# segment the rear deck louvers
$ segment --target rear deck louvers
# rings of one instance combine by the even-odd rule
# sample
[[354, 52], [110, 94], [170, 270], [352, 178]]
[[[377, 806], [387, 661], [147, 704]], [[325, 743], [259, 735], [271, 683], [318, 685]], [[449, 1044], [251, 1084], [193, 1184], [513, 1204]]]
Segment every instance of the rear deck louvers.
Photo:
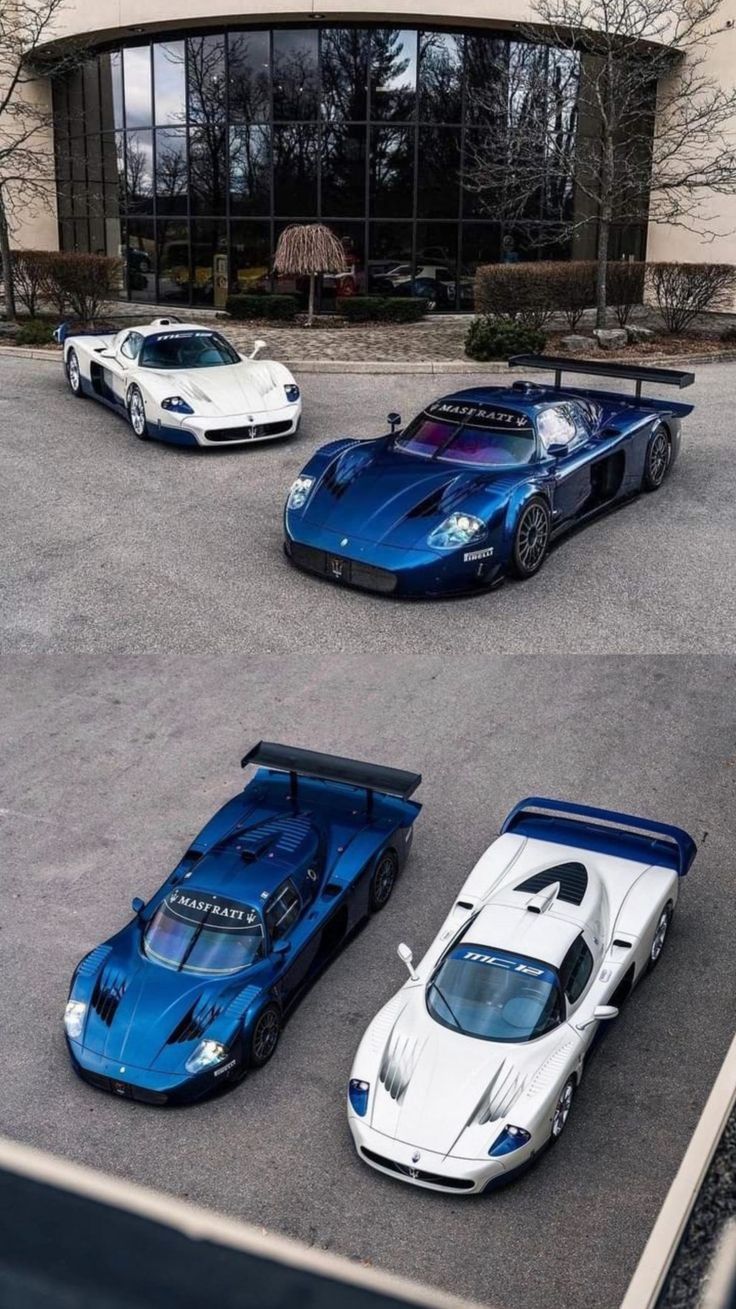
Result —
[[576, 905], [580, 905], [587, 889], [588, 875], [584, 865], [577, 862], [568, 862], [540, 871], [515, 887], [517, 891], [536, 894], [558, 881], [560, 888], [557, 899]]

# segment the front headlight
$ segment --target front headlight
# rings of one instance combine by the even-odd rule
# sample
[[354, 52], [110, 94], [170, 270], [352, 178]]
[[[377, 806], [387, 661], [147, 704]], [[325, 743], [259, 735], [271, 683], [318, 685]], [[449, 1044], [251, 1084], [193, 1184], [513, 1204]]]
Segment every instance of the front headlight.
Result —
[[85, 1002], [71, 1000], [67, 1003], [64, 1016], [64, 1025], [67, 1036], [71, 1039], [78, 1039], [81, 1035], [84, 1023], [87, 1006]]
[[296, 403], [300, 397], [300, 389], [296, 384], [292, 383], [284, 386], [287, 401], [291, 403]]
[[315, 480], [314, 477], [300, 475], [294, 482], [291, 487], [288, 498], [287, 505], [288, 509], [299, 509], [303, 507], [306, 502]]
[[511, 1125], [507, 1125], [493, 1143], [488, 1152], [490, 1157], [502, 1157], [526, 1145], [530, 1139], [530, 1133], [524, 1129]]
[[483, 521], [472, 515], [461, 513], [453, 513], [428, 535], [428, 544], [432, 547], [438, 549], [450, 549], [472, 543], [481, 539], [486, 534], [486, 527]]
[[215, 1041], [204, 1038], [187, 1061], [185, 1066], [187, 1071], [191, 1073], [196, 1073], [223, 1060], [227, 1057], [227, 1047]]
[[174, 396], [164, 399], [161, 403], [161, 407], [167, 411], [183, 414], [194, 414], [193, 408], [181, 396]]
[[358, 1116], [365, 1116], [367, 1109], [370, 1086], [368, 1082], [357, 1079], [351, 1079], [349, 1086], [349, 1099], [352, 1107]]

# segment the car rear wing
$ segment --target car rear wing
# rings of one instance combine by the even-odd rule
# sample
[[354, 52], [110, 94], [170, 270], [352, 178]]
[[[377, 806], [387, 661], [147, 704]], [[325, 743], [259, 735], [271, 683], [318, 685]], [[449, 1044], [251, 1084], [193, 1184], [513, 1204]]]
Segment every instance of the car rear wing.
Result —
[[635, 396], [641, 398], [643, 382], [664, 386], [672, 386], [680, 389], [693, 385], [695, 378], [692, 372], [664, 368], [606, 362], [545, 355], [519, 354], [508, 359], [509, 368], [536, 368], [555, 372], [555, 388], [561, 388], [563, 372], [636, 381]]
[[241, 759], [241, 767], [253, 764], [289, 774], [292, 804], [297, 805], [298, 778], [302, 776], [365, 789], [369, 815], [372, 810], [373, 793], [377, 793], [408, 800], [421, 783], [421, 774], [339, 756], [269, 742], [261, 741]]
[[507, 816], [501, 828], [501, 833], [509, 832], [637, 861], [653, 863], [671, 868], [682, 877], [688, 872], [697, 851], [697, 844], [688, 833], [679, 827], [615, 811], [541, 797], [532, 796], [519, 801]]

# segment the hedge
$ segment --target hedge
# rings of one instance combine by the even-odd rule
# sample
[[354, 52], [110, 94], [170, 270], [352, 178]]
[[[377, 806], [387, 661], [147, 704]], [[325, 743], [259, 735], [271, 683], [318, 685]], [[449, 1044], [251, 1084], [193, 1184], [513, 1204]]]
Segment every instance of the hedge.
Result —
[[419, 321], [428, 311], [428, 301], [423, 298], [383, 297], [373, 296], [337, 298], [336, 307], [339, 314], [354, 322], [364, 322], [369, 321], [403, 323]]
[[62, 318], [68, 310], [81, 319], [88, 322], [98, 317], [103, 302], [118, 295], [121, 278], [121, 265], [119, 260], [112, 257], [72, 252], [30, 251], [15, 251], [13, 257], [13, 275], [17, 297], [33, 318], [36, 314], [40, 300], [52, 304]]
[[507, 359], [515, 353], [542, 353], [546, 344], [546, 337], [543, 331], [508, 319], [497, 319], [487, 316], [475, 318], [470, 324], [465, 341], [465, 353], [470, 358], [481, 361]]
[[[482, 314], [518, 321], [535, 328], [543, 328], [556, 312], [563, 314], [571, 331], [577, 329], [585, 310], [595, 305], [597, 264], [592, 259], [484, 265], [478, 267], [475, 279], [475, 306]], [[625, 325], [634, 304], [642, 304], [644, 287], [644, 263], [610, 262], [607, 266], [607, 292], [609, 304], [615, 311], [620, 324]]]
[[263, 292], [264, 293], [237, 294], [229, 296], [226, 302], [226, 311], [234, 318], [239, 320], [258, 318], [277, 320], [293, 320], [298, 310], [298, 301], [295, 296], [287, 294]]

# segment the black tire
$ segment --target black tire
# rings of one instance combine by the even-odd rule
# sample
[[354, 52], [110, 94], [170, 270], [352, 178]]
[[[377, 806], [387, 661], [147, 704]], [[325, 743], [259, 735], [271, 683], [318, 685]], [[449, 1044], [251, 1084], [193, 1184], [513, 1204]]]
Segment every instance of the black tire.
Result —
[[371, 913], [380, 912], [387, 904], [393, 891], [399, 871], [398, 857], [393, 849], [387, 849], [381, 852], [371, 878], [369, 894], [369, 907]]
[[549, 507], [544, 499], [538, 497], [529, 501], [522, 509], [516, 525], [511, 560], [511, 569], [514, 575], [521, 579], [531, 578], [541, 568], [548, 551], [550, 538], [551, 518]]
[[669, 901], [661, 912], [655, 930], [650, 949], [648, 964], [648, 971], [654, 969], [661, 958], [665, 945], [673, 913], [673, 906]]
[[550, 1139], [553, 1144], [562, 1134], [567, 1123], [572, 1106], [576, 1087], [576, 1078], [572, 1075], [566, 1082], [561, 1090], [556, 1104], [551, 1127]]
[[642, 485], [643, 490], [647, 492], [656, 491], [662, 485], [670, 468], [672, 455], [672, 445], [669, 432], [665, 424], [660, 424], [652, 431], [647, 448]]
[[66, 372], [68, 384], [73, 395], [77, 398], [85, 398], [81, 383], [81, 375], [78, 358], [75, 350], [70, 348], [66, 361]]
[[281, 1032], [281, 1013], [276, 1003], [269, 1003], [259, 1014], [254, 1024], [251, 1032], [248, 1053], [248, 1066], [258, 1068], [264, 1066], [272, 1057], [276, 1050]]
[[145, 406], [142, 394], [137, 386], [133, 385], [129, 389], [127, 397], [127, 409], [130, 425], [139, 440], [148, 440], [147, 422], [145, 414]]

